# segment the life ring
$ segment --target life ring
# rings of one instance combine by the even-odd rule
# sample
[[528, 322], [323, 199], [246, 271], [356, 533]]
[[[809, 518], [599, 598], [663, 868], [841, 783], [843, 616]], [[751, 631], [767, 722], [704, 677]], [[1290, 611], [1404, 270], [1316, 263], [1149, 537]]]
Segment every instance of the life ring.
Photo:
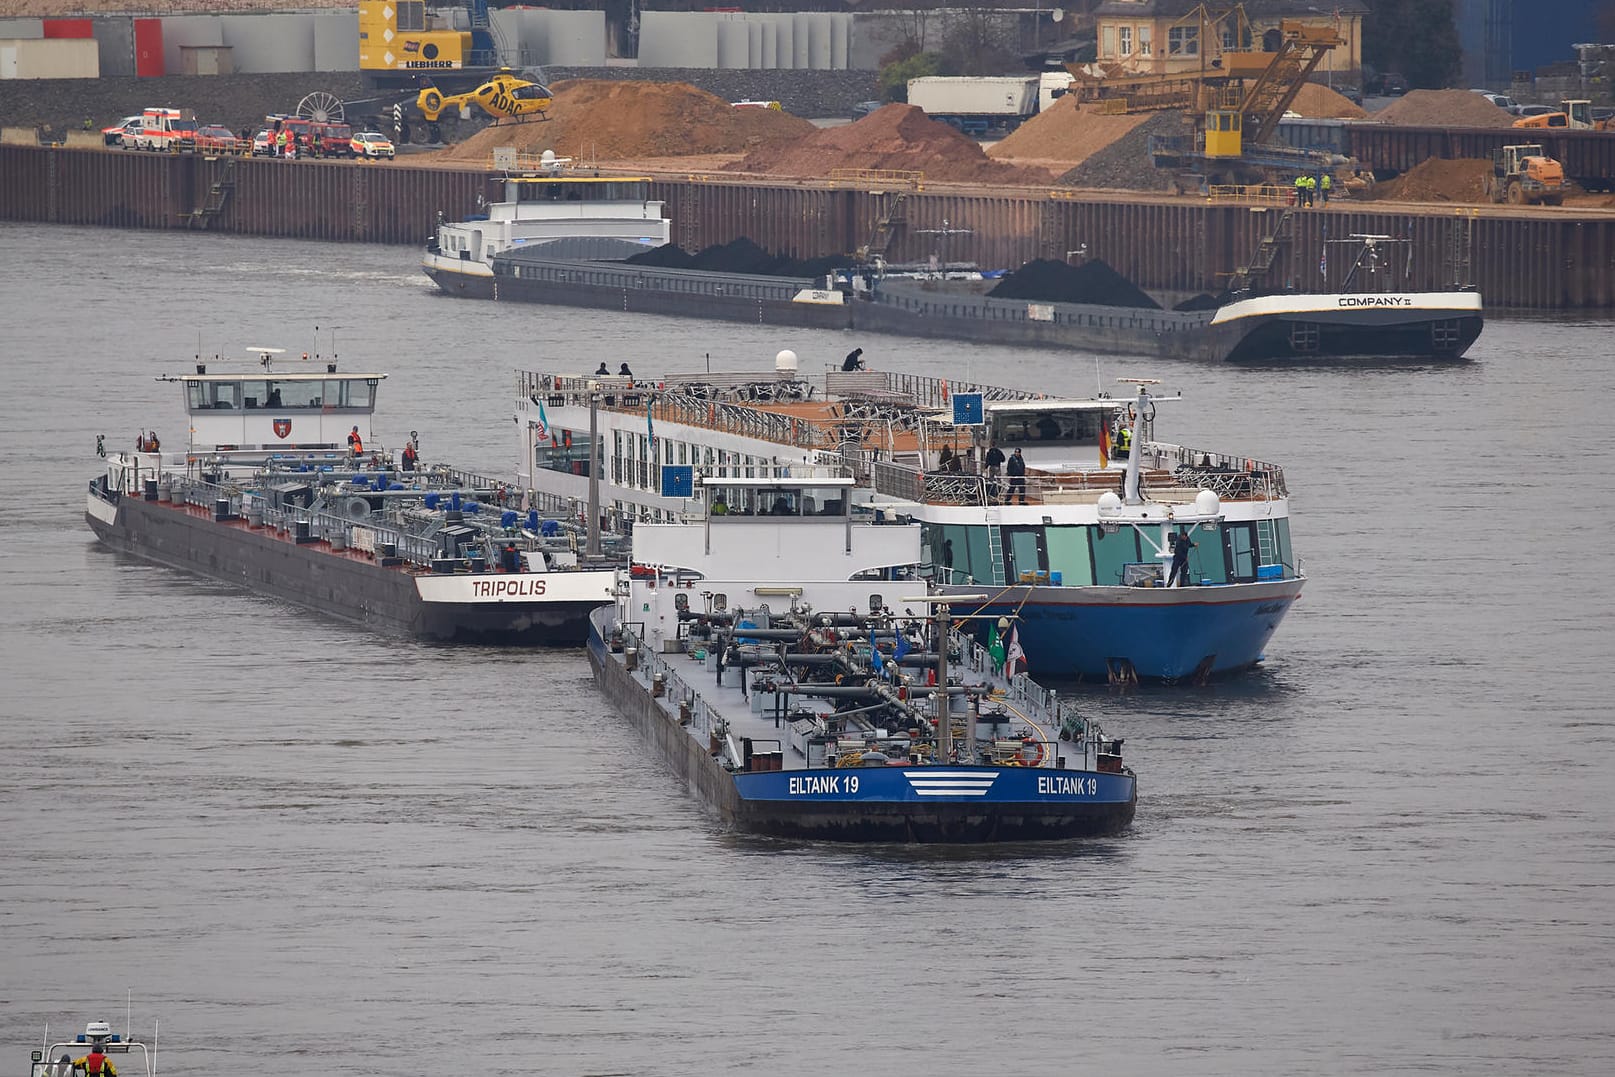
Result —
[[1045, 749], [1043, 744], [1039, 741], [1028, 738], [1023, 740], [1014, 757], [1016, 765], [1035, 768], [1041, 766], [1045, 758]]

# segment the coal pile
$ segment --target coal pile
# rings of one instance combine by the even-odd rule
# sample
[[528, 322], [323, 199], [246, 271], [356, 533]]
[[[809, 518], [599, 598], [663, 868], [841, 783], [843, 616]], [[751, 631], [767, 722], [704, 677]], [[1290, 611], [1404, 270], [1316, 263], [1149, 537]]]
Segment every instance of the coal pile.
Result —
[[1102, 260], [1093, 260], [1076, 267], [1062, 262], [1039, 259], [1028, 263], [1006, 277], [987, 294], [991, 297], [1152, 309], [1160, 309], [1159, 304]]
[[635, 255], [625, 260], [630, 264], [662, 268], [686, 269], [763, 276], [812, 278], [824, 275], [848, 264], [848, 258], [841, 256], [830, 256], [806, 260], [797, 260], [788, 256], [772, 254], [744, 236], [728, 243], [710, 246], [693, 255], [671, 243]]
[[1178, 312], [1193, 312], [1209, 310], [1214, 310], [1226, 304], [1231, 298], [1229, 293], [1225, 292], [1218, 296], [1205, 293], [1194, 296], [1175, 305], [1172, 309]]
[[1170, 190], [1173, 186], [1171, 173], [1157, 167], [1149, 151], [1149, 141], [1152, 136], [1190, 136], [1193, 126], [1180, 110], [1168, 110], [1156, 114], [1115, 141], [1094, 153], [1055, 181], [1058, 185], [1130, 190]]

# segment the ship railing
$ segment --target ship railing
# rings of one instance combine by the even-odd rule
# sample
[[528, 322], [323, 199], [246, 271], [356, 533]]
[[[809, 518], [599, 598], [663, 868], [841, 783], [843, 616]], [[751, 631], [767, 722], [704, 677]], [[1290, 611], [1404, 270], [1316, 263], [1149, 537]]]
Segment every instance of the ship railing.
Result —
[[664, 684], [664, 695], [670, 706], [681, 712], [687, 706], [690, 714], [689, 729], [695, 734], [708, 734], [720, 728], [717, 714], [666, 660], [662, 655], [647, 651], [644, 638], [631, 627], [625, 625], [622, 629], [623, 646], [636, 648], [639, 658], [637, 672], [642, 673], [647, 685], [653, 685], [659, 676]]
[[1170, 471], [1177, 482], [1185, 486], [1210, 489], [1225, 500], [1269, 500], [1288, 497], [1283, 470], [1277, 465], [1250, 458], [1166, 443], [1151, 442], [1144, 446], [1145, 458], [1156, 468]]
[[988, 401], [1008, 401], [1046, 399], [1046, 394], [928, 376], [889, 371], [831, 371], [825, 375], [825, 391], [827, 396], [860, 397], [903, 402], [926, 409], [951, 409], [952, 395], [980, 393]]

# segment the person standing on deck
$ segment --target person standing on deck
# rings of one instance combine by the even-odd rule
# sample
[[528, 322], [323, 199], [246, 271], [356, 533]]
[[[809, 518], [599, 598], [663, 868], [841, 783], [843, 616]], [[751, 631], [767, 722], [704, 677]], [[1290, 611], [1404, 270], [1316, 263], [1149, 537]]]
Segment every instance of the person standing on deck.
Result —
[[1009, 476], [1009, 490], [1006, 504], [1013, 503], [1018, 494], [1021, 505], [1027, 504], [1026, 491], [1026, 467], [1021, 449], [1017, 447], [1013, 452], [1006, 465], [1006, 469]]
[[1190, 550], [1196, 547], [1186, 531], [1170, 536], [1173, 546], [1173, 552], [1167, 584], [1168, 587], [1186, 585], [1188, 581], [1188, 561]]
[[364, 452], [363, 444], [357, 425], [355, 425], [348, 436], [347, 443], [353, 456], [357, 458], [362, 456]]

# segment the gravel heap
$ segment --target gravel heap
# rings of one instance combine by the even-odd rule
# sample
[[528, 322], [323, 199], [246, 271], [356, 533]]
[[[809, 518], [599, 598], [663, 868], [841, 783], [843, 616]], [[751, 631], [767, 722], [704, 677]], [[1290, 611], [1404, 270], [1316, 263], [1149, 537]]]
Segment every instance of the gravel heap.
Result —
[[817, 129], [808, 121], [773, 109], [736, 109], [722, 99], [684, 83], [589, 80], [570, 80], [553, 84], [554, 101], [546, 120], [493, 125], [437, 156], [450, 160], [487, 161], [495, 147], [514, 146], [523, 152], [538, 153], [546, 149], [581, 160], [664, 157], [746, 152], [766, 145], [797, 142]]
[[741, 237], [725, 244], [711, 246], [693, 255], [671, 243], [629, 257], [626, 261], [631, 264], [659, 267], [783, 277], [819, 277], [847, 264], [847, 257], [829, 256], [807, 260], [796, 260], [789, 257], [773, 255], [747, 238]]
[[729, 169], [749, 173], [799, 177], [825, 177], [834, 168], [921, 171], [927, 180], [962, 183], [1011, 184], [1048, 181], [1046, 171], [1033, 172], [990, 160], [976, 142], [947, 125], [930, 119], [917, 107], [894, 103], [883, 107], [850, 125], [814, 130], [809, 135], [759, 147]]
[[1375, 185], [1367, 196], [1373, 199], [1418, 202], [1446, 202], [1468, 204], [1482, 204], [1488, 201], [1484, 187], [1485, 177], [1493, 171], [1492, 161], [1482, 159], [1448, 159], [1430, 158], [1390, 181]]
[[1005, 277], [987, 294], [991, 297], [1105, 305], [1109, 306], [1160, 309], [1158, 303], [1102, 260], [1091, 260], [1076, 267], [1057, 261], [1039, 259], [1028, 263]]
[[1513, 126], [1514, 117], [1474, 91], [1454, 90], [1413, 90], [1392, 104], [1372, 115], [1373, 120], [1401, 126], [1468, 127], [1501, 128]]
[[1058, 185], [1119, 189], [1164, 191], [1172, 188], [1171, 176], [1168, 171], [1156, 168], [1148, 150], [1149, 138], [1153, 136], [1191, 135], [1193, 127], [1180, 110], [1169, 110], [1156, 113], [1122, 137], [1094, 154], [1055, 181]]
[[1055, 100], [1049, 109], [1034, 117], [1004, 139], [987, 150], [988, 156], [999, 160], [1017, 159], [1064, 161], [1076, 165], [1121, 138], [1150, 118], [1148, 113], [1113, 115], [1101, 114], [1094, 105], [1079, 106], [1073, 96], [1066, 96]]

